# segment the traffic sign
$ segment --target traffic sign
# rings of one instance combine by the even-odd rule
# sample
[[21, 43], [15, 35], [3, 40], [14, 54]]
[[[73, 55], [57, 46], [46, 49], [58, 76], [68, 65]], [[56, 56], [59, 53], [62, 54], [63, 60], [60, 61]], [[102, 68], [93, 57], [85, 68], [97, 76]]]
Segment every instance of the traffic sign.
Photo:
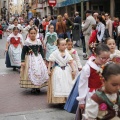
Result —
[[50, 6], [54, 7], [56, 4], [57, 3], [56, 0], [48, 0], [48, 2], [49, 6]]

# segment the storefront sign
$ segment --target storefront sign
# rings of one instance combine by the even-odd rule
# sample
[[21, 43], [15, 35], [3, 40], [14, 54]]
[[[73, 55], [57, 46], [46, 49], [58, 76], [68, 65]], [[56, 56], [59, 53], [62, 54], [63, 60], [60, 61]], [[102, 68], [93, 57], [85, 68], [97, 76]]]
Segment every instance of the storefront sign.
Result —
[[49, 6], [50, 6], [54, 7], [56, 4], [57, 3], [56, 0], [48, 0], [48, 2]]

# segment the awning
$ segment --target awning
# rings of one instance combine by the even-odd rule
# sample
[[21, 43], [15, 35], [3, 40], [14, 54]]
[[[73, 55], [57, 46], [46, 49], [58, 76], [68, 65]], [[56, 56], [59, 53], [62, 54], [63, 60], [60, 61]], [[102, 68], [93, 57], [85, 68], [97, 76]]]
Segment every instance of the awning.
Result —
[[82, 1], [90, 1], [88, 0], [66, 0], [62, 2], [61, 2], [56, 5], [56, 7], [61, 7], [68, 6], [74, 4], [80, 3]]

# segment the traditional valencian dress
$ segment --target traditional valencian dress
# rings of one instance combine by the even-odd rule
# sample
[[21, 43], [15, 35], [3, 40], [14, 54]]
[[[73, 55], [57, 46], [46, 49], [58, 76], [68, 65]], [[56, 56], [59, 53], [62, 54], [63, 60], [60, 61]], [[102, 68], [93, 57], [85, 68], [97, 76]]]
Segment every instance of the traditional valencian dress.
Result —
[[118, 64], [120, 64], [120, 51], [119, 50], [115, 50], [115, 52], [114, 53], [110, 55], [110, 59], [114, 62]]
[[49, 57], [51, 53], [57, 49], [57, 46], [55, 44], [57, 40], [58, 39], [57, 34], [56, 32], [50, 33], [51, 32], [47, 32], [45, 38], [44, 42], [45, 40], [46, 49], [46, 60], [49, 61]]
[[8, 36], [7, 41], [9, 44], [8, 52], [6, 54], [6, 67], [9, 67], [7, 68], [12, 67], [20, 67], [21, 65], [21, 58], [22, 46], [21, 46], [23, 42], [23, 38], [21, 34], [17, 33], [19, 34], [15, 35], [12, 33]]
[[[89, 58], [89, 59], [83, 68], [81, 72], [79, 83], [78, 87], [79, 97], [78, 95], [77, 100], [80, 102], [77, 104], [84, 104], [86, 103], [86, 99], [87, 100], [95, 93], [96, 89], [101, 88], [102, 86], [102, 82], [103, 80], [100, 75], [101, 68], [94, 63], [95, 57], [93, 57]], [[80, 120], [80, 110], [78, 105], [78, 109], [76, 115], [76, 120]]]
[[78, 68], [82, 68], [82, 65], [80, 59], [78, 55], [78, 52], [74, 49], [73, 48], [70, 50], [67, 49], [67, 50], [71, 56], [72, 56], [74, 65], [77, 72], [78, 74]]
[[22, 31], [23, 31], [23, 26], [22, 28], [21, 24], [19, 24], [16, 26], [13, 24], [9, 26], [8, 26], [7, 30], [13, 30], [14, 27], [18, 27], [19, 30]]
[[104, 90], [97, 90], [95, 94], [88, 100], [86, 104], [85, 113], [83, 115], [83, 120], [85, 119], [86, 120], [86, 119], [89, 120], [96, 120], [94, 119], [99, 120], [120, 120], [120, 94], [119, 92], [114, 94], [107, 94], [102, 91]]
[[66, 99], [70, 93], [71, 90], [75, 82], [72, 78], [72, 72], [69, 66], [68, 67], [68, 63], [72, 60], [73, 60], [70, 54], [66, 51], [65, 52], [65, 56], [62, 57], [61, 53], [58, 49], [52, 53], [49, 58], [49, 61], [51, 61], [55, 64], [53, 69], [52, 72], [51, 79], [49, 80], [48, 87], [48, 103], [54, 103], [52, 104], [61, 103], [65, 103], [66, 101]]
[[42, 45], [41, 47], [41, 43], [37, 38], [35, 41], [31, 41], [29, 37], [25, 42], [23, 48], [21, 58], [21, 62], [25, 62], [25, 67], [22, 66], [21, 73], [21, 77], [20, 84], [22, 88], [40, 88], [46, 86], [46, 82], [48, 79], [49, 78], [46, 65], [45, 64], [43, 58], [44, 58], [43, 54]]

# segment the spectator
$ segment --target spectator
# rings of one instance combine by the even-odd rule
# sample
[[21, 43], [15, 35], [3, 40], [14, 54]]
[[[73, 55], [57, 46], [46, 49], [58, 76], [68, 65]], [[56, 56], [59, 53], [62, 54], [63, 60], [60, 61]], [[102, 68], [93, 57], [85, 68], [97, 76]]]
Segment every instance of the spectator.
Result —
[[64, 23], [61, 15], [58, 15], [57, 20], [56, 27], [56, 31], [58, 35], [58, 38], [65, 38], [66, 29], [66, 25], [65, 22]]
[[56, 32], [56, 26], [57, 20], [57, 16], [55, 14], [54, 18], [55, 19], [51, 21], [51, 23], [54, 27], [54, 31]]
[[118, 50], [120, 50], [120, 46], [119, 48], [120, 44], [120, 22], [119, 25], [117, 29], [118, 33], [117, 42], [117, 46]]
[[71, 37], [71, 31], [73, 24], [73, 23], [69, 18], [68, 14], [66, 12], [64, 15], [66, 22], [66, 33], [68, 38], [70, 39]]
[[3, 33], [2, 28], [0, 28], [0, 39], [2, 39], [2, 37]]
[[96, 11], [93, 15], [94, 18], [97, 22], [97, 16], [99, 15]]
[[97, 34], [96, 25], [92, 25], [92, 30], [89, 41], [89, 44], [94, 43], [95, 43], [97, 38]]
[[103, 38], [104, 36], [106, 23], [104, 19], [103, 19], [101, 15], [100, 14], [97, 18], [97, 24], [98, 22], [96, 30], [98, 31], [97, 34], [97, 40], [99, 41], [96, 41], [100, 43], [103, 42]]
[[46, 17], [44, 22], [43, 20], [42, 27], [43, 25], [43, 32], [45, 38], [46, 28], [49, 24], [49, 21]]
[[37, 15], [34, 21], [34, 24], [38, 27], [40, 23], [38, 17], [37, 19]]
[[95, 24], [96, 24], [96, 22], [92, 15], [92, 11], [91, 10], [87, 10], [86, 13], [86, 18], [85, 22], [82, 26], [83, 35], [85, 36], [85, 40], [86, 48], [87, 55], [91, 54], [90, 53], [89, 48], [89, 41], [92, 28], [92, 25]]
[[114, 20], [113, 25], [113, 35], [116, 42], [117, 36], [117, 28], [119, 25], [119, 18], [117, 16]]
[[[74, 23], [75, 26], [74, 27], [75, 30], [79, 30], [81, 28], [79, 28], [81, 24], [81, 17], [79, 16], [79, 12], [75, 12], [75, 16]], [[80, 37], [76, 39], [76, 41], [75, 46], [79, 47], [80, 45]], [[77, 34], [79, 34], [78, 32]]]
[[112, 23], [112, 21], [110, 19], [110, 17], [108, 13], [105, 14], [106, 25], [106, 29], [108, 29], [109, 34], [112, 39], [113, 34], [112, 36], [113, 31], [112, 28], [113, 28]]

